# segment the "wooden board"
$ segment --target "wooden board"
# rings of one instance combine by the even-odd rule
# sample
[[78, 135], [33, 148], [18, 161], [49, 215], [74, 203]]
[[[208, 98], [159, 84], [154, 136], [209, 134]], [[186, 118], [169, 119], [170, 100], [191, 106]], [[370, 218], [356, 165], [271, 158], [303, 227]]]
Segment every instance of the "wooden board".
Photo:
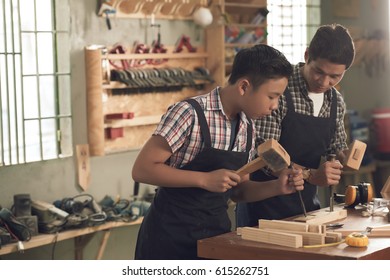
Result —
[[286, 230], [304, 232], [308, 232], [308, 226], [307, 224], [299, 223], [292, 221], [273, 220], [259, 219], [259, 228], [264, 229], [271, 229]]
[[303, 239], [301, 235], [286, 233], [260, 229], [256, 228], [246, 227], [241, 228], [242, 239], [247, 240], [262, 242], [270, 244], [274, 244], [284, 246], [295, 248], [299, 248], [303, 246]]
[[317, 224], [317, 225], [331, 222], [342, 219], [347, 217], [347, 210], [345, 209], [340, 209], [338, 210], [336, 209], [330, 213], [329, 208], [324, 208], [317, 211], [309, 213], [307, 217], [303, 216], [300, 216], [296, 218], [294, 218], [294, 221], [305, 222], [303, 223], [310, 224]]
[[[389, 225], [381, 226], [374, 227], [368, 235], [368, 237], [390, 237], [390, 223]], [[338, 229], [333, 232], [341, 233], [343, 237], [344, 237], [354, 232], [361, 232], [365, 231], [365, 228], [359, 228], [361, 229], [356, 228], [358, 229]]]

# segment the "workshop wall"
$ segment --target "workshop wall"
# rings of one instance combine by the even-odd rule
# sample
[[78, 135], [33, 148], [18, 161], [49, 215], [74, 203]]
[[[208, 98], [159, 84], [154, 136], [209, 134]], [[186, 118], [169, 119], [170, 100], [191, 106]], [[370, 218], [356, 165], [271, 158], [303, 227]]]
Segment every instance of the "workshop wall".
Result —
[[[321, 0], [321, 15], [323, 24], [334, 23], [339, 23], [344, 25], [351, 29], [354, 39], [363, 38], [368, 38], [373, 35], [377, 31], [383, 32], [385, 41], [387, 45], [387, 56], [384, 55], [380, 56], [378, 61], [374, 60], [366, 65], [362, 63], [349, 69], [344, 78], [340, 84], [342, 93], [344, 94], [348, 109], [356, 109], [365, 119], [370, 119], [372, 110], [377, 107], [390, 107], [390, 86], [389, 71], [390, 65], [388, 53], [389, 23], [389, 0], [373, 0], [337, 1]], [[348, 8], [349, 13], [343, 17], [337, 16], [337, 11], [344, 8], [339, 6], [343, 3], [350, 3], [359, 3], [358, 9]], [[373, 46], [372, 50], [374, 53], [375, 49]]]
[[[92, 44], [112, 45], [118, 43], [131, 46], [135, 40], [149, 44], [153, 41], [155, 35], [151, 29], [146, 27], [151, 23], [147, 20], [133, 19], [111, 19], [112, 30], [108, 30], [105, 19], [96, 15], [98, 0], [69, 0], [71, 19], [71, 58], [73, 133], [73, 140], [74, 146], [87, 143], [87, 120], [84, 52], [85, 46]], [[83, 191], [77, 186], [76, 167], [76, 158], [66, 158], [64, 159], [47, 161], [0, 168], [0, 184], [1, 190], [0, 205], [7, 208], [11, 207], [14, 194], [29, 193], [32, 198], [52, 202], [58, 199], [75, 196]], [[133, 181], [131, 177], [131, 169], [138, 151], [131, 151], [100, 157], [91, 157], [91, 182], [87, 192], [95, 197], [99, 202], [106, 194], [115, 197], [129, 198], [133, 191]], [[133, 258], [134, 247], [138, 226], [115, 229], [102, 259], [128, 259]], [[202, 44], [203, 40], [202, 33], [191, 21], [155, 20], [161, 24], [162, 44], [173, 46], [178, 37], [183, 34], [189, 35], [194, 46]], [[0, 259], [51, 259], [52, 244], [27, 251], [23, 254], [14, 254], [1, 256]], [[73, 240], [66, 240], [56, 245], [55, 255], [57, 259], [74, 259], [74, 247]], [[94, 238], [84, 251], [84, 257], [88, 259], [94, 259], [100, 239]]]

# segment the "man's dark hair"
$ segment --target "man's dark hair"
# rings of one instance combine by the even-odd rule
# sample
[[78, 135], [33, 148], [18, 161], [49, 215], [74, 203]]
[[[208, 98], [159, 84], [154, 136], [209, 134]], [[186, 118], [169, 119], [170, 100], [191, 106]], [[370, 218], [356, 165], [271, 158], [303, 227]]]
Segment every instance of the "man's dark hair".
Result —
[[237, 82], [238, 79], [246, 77], [255, 89], [267, 80], [284, 77], [289, 78], [292, 73], [292, 67], [290, 63], [281, 52], [270, 46], [262, 44], [259, 44], [249, 48], [242, 49], [235, 55], [231, 74], [228, 80], [229, 84], [233, 84]]
[[354, 45], [353, 40], [347, 28], [339, 24], [332, 24], [330, 25], [324, 25], [319, 27], [311, 41], [308, 50], [308, 63], [312, 60], [321, 59], [325, 59], [333, 63], [338, 64], [345, 65], [347, 70], [350, 67], [354, 59], [355, 53], [355, 49]]

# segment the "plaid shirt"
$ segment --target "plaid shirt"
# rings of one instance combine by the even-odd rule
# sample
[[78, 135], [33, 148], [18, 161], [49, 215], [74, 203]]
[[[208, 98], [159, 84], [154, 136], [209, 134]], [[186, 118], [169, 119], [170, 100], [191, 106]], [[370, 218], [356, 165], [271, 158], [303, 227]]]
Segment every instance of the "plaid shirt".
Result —
[[[287, 112], [286, 96], [282, 95], [279, 101], [279, 106], [277, 110], [273, 111], [272, 115], [255, 121], [256, 133], [256, 146], [268, 139], [272, 138], [276, 140], [280, 140], [281, 130], [281, 123]], [[304, 63], [300, 63], [294, 66], [293, 75], [289, 78], [288, 89], [290, 90], [294, 106], [296, 113], [313, 116], [314, 109], [313, 106], [313, 102], [309, 97], [305, 81], [301, 73], [300, 68], [303, 67]], [[344, 122], [344, 117], [346, 109], [346, 106], [342, 96], [336, 89], [335, 91], [337, 94], [337, 106], [336, 129], [335, 133], [327, 150], [337, 152], [341, 150], [347, 149], [347, 145], [346, 140], [347, 136], [345, 131]], [[332, 99], [331, 90], [329, 90], [324, 93], [324, 102], [320, 111], [318, 117], [326, 118], [330, 118], [331, 101]], [[309, 130], [307, 134], [311, 134]]]
[[[178, 102], [170, 107], [167, 112], [163, 115], [159, 124], [153, 135], [159, 135], [165, 138], [172, 150], [172, 155], [169, 161], [170, 166], [179, 168], [191, 161], [200, 153], [204, 146], [198, 119], [194, 108], [188, 102]], [[200, 105], [204, 111], [205, 115], [210, 131], [212, 147], [216, 149], [225, 150], [229, 149], [231, 133], [232, 134], [231, 123], [224, 112], [219, 93], [220, 88], [216, 88], [209, 93], [194, 98]], [[249, 123], [247, 118], [242, 111], [240, 115], [239, 129], [232, 151], [244, 152], [247, 144], [247, 128]], [[255, 156], [256, 152], [254, 144], [255, 140], [255, 133], [253, 133], [252, 148], [249, 155], [249, 160]], [[254, 132], [254, 126], [252, 123], [252, 128]]]

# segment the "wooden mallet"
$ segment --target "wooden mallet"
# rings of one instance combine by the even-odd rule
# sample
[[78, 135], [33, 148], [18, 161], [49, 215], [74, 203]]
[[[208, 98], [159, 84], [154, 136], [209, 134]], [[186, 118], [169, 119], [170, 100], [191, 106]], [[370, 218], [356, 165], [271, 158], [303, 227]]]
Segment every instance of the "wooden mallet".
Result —
[[274, 139], [270, 139], [259, 145], [257, 149], [258, 157], [254, 160], [248, 163], [239, 169], [237, 170], [237, 174], [241, 176], [241, 177], [251, 173], [264, 167], [267, 166], [273, 171], [276, 172], [288, 167], [290, 164], [290, 157], [286, 150]]
[[363, 142], [358, 140], [354, 140], [350, 146], [344, 162], [344, 167], [347, 167], [354, 170], [358, 170], [359, 169], [366, 150], [367, 144]]

